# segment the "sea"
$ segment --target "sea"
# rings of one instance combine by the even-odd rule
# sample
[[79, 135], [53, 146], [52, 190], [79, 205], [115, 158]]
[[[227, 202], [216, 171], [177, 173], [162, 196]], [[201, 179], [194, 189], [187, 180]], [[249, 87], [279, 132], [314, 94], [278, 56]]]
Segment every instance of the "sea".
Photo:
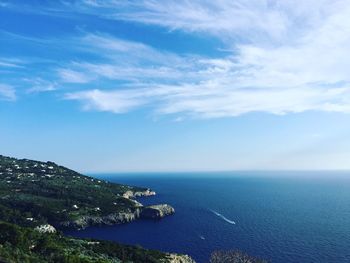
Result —
[[199, 263], [209, 262], [210, 253], [219, 250], [239, 250], [251, 255], [276, 263], [313, 262], [350, 262], [350, 172], [277, 172], [245, 172], [165, 173], [100, 174], [94, 176], [109, 181], [138, 186], [148, 187], [157, 192], [156, 196], [139, 198], [144, 205], [167, 203], [175, 208], [176, 213], [160, 220], [139, 220], [132, 223], [112, 226], [92, 227], [79, 231], [68, 231], [66, 234], [78, 237], [88, 237], [141, 246], [145, 248], [188, 254]]

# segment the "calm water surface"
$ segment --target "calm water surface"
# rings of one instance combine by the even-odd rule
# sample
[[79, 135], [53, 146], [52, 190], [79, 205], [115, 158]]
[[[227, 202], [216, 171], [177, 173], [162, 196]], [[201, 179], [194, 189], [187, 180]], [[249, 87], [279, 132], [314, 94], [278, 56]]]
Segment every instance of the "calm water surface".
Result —
[[70, 231], [66, 233], [79, 237], [90, 237], [121, 242], [129, 244], [139, 244], [146, 248], [189, 254], [198, 262], [207, 262], [211, 251], [221, 249], [239, 249], [256, 256], [275, 262], [350, 262], [350, 173], [301, 172], [295, 173], [274, 173], [234, 172], [236, 173], [170, 174], [134, 174], [94, 175], [97, 177], [120, 183], [149, 187], [155, 190], [158, 195], [140, 200], [145, 204], [169, 203], [176, 209], [175, 215], [156, 221], [142, 220], [128, 224], [102, 227], [92, 227], [82, 231]]

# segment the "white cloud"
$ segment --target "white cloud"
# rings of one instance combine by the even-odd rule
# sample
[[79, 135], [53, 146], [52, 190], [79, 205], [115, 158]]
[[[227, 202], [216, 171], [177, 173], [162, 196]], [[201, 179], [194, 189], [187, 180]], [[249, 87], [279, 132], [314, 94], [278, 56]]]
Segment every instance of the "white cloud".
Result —
[[115, 92], [95, 90], [89, 90], [91, 91], [86, 91], [71, 93], [66, 94], [65, 98], [69, 100], [74, 100], [83, 101], [83, 110], [88, 110], [109, 111], [115, 113], [124, 113], [145, 103], [140, 95], [136, 93], [129, 91], [123, 91]]
[[36, 78], [30, 79], [26, 78], [22, 80], [30, 84], [31, 86], [28, 90], [27, 88], [27, 93], [33, 93], [46, 92], [55, 91], [57, 88], [57, 83], [44, 80], [41, 78]]
[[58, 72], [62, 82], [71, 83], [86, 83], [90, 82], [91, 79], [92, 78], [81, 72], [75, 71], [68, 69], [59, 69]]
[[[141, 43], [119, 39], [109, 35], [89, 34], [75, 41], [79, 43], [74, 45], [81, 49], [93, 53], [100, 58], [99, 62], [83, 61], [75, 61], [68, 64], [63, 68], [58, 69], [59, 76], [63, 82], [72, 83], [89, 83], [99, 79], [121, 80], [136, 83], [144, 83], [148, 81], [156, 81], [160, 83], [172, 81], [179, 81], [201, 79], [199, 75], [200, 63], [205, 68], [204, 64], [208, 64], [206, 60], [197, 58], [192, 56], [182, 56], [169, 52], [155, 49], [150, 46]], [[202, 72], [207, 74], [209, 72]]]
[[1, 61], [0, 62], [0, 67], [5, 67], [14, 68], [21, 67], [17, 65], [16, 64], [2, 61]]
[[5, 84], [0, 84], [0, 99], [9, 101], [13, 101], [16, 100], [16, 95], [15, 88], [13, 86]]
[[331, 15], [342, 8], [343, 6], [348, 4], [346, 0], [310, 0], [296, 3], [292, 0], [253, 0], [249, 1], [241, 0], [220, 0], [216, 1], [204, 0], [195, 0], [191, 1], [183, 0], [169, 0], [163, 1], [149, 0], [127, 1], [104, 0], [88, 1], [83, 0], [79, 6], [75, 6], [76, 10], [82, 12], [89, 12], [98, 15], [104, 16], [112, 19], [134, 21], [146, 24], [156, 25], [168, 28], [172, 30], [183, 30], [189, 32], [195, 32], [208, 33], [219, 37], [222, 39], [237, 41], [237, 37], [242, 37], [244, 42], [248, 39], [253, 41], [265, 38], [279, 40], [301, 34], [305, 28], [311, 28], [318, 25], [324, 18]]
[[1, 58], [0, 59], [0, 67], [7, 68], [23, 68], [23, 65], [20, 65], [24, 63], [22, 62], [24, 61], [17, 59]]
[[156, 25], [167, 29], [184, 31], [189, 34], [199, 34], [220, 39], [227, 50], [219, 57], [208, 57], [197, 55], [181, 55], [157, 49], [143, 43], [132, 42], [101, 34], [89, 34], [77, 40], [74, 46], [93, 53], [98, 58], [93, 61], [86, 59], [68, 63], [58, 71], [61, 82], [82, 84], [80, 88], [86, 88], [85, 83], [98, 89], [69, 92], [65, 98], [81, 101], [85, 109], [123, 113], [145, 105], [151, 105], [158, 114], [184, 113], [191, 116], [202, 117], [218, 117], [233, 116], [256, 111], [277, 114], [308, 111], [324, 111], [349, 113], [350, 95], [350, 2], [341, 0], [313, 0], [296, 3], [290, 0], [259, 0], [248, 1], [238, 0], [198, 1], [175, 0], [161, 1], [115, 1], [85, 0], [74, 6], [76, 11], [93, 14], [111, 19], [132, 21], [148, 25]]
[[213, 118], [231, 116], [236, 116], [251, 112], [266, 112], [280, 115], [292, 112], [297, 113], [310, 110], [341, 112], [350, 113], [350, 104], [347, 99], [350, 93], [350, 88], [325, 88], [322, 93], [316, 88], [309, 87], [301, 89], [297, 88], [283, 89], [256, 89], [246, 90], [223, 88], [221, 83], [207, 82], [198, 85], [170, 86], [157, 86], [149, 88], [141, 88], [130, 90], [120, 90], [108, 91], [98, 90], [77, 92], [68, 94], [65, 99], [76, 100], [82, 102], [84, 110], [110, 111], [116, 113], [122, 113], [151, 103], [158, 114], [167, 114], [184, 113], [193, 117], [208, 118]]

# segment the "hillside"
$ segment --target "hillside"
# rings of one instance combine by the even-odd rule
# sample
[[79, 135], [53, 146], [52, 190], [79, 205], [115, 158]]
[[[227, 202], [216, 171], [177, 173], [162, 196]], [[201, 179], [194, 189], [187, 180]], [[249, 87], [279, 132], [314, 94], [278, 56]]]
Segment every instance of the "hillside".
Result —
[[[102, 241], [83, 239], [79, 239], [66, 237], [58, 233], [41, 233], [30, 228], [20, 227], [13, 224], [0, 222], [0, 262], [13, 263], [11, 262], [26, 263], [42, 263], [46, 262], [69, 263], [96, 263], [143, 262], [171, 262], [172, 254], [168, 254], [152, 250], [148, 250], [135, 246], [122, 245], [106, 241]], [[179, 256], [186, 258], [186, 256]]]
[[122, 245], [105, 241], [87, 240], [65, 237], [58, 229], [69, 227], [82, 228], [92, 225], [125, 223], [140, 218], [160, 218], [175, 212], [171, 206], [164, 204], [145, 207], [133, 198], [140, 196], [154, 195], [156, 193], [147, 188], [137, 187], [117, 184], [87, 176], [81, 174], [52, 162], [44, 162], [0, 156], [0, 262], [99, 262], [103, 263], [118, 262], [177, 262], [173, 258], [183, 260], [180, 262], [193, 262], [187, 256], [151, 251], [139, 247]]
[[0, 156], [0, 218], [4, 221], [21, 225], [22, 226], [35, 226], [48, 223], [58, 228], [67, 227], [83, 228], [90, 225], [103, 224], [110, 224], [128, 222], [138, 218], [145, 209], [140, 203], [133, 199], [134, 196], [151, 195], [156, 194], [149, 189], [117, 184], [87, 176], [81, 174], [52, 162], [42, 162], [24, 159], [18, 159], [2, 156]]

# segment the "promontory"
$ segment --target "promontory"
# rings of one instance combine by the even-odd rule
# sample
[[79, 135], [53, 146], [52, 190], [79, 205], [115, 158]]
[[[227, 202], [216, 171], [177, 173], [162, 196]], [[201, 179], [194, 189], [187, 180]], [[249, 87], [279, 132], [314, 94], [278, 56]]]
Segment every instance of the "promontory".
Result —
[[144, 207], [136, 198], [142, 196], [151, 196], [156, 194], [152, 189], [113, 183], [104, 180], [83, 175], [53, 162], [44, 162], [0, 156], [0, 262], [125, 262], [193, 262], [191, 258], [187, 256], [148, 250], [139, 247], [127, 246], [105, 241], [83, 240], [64, 236], [60, 230], [66, 228], [72, 228], [81, 229], [93, 225], [108, 225], [126, 223], [138, 219], [158, 219], [175, 213], [174, 208], [167, 204], [157, 204]]

